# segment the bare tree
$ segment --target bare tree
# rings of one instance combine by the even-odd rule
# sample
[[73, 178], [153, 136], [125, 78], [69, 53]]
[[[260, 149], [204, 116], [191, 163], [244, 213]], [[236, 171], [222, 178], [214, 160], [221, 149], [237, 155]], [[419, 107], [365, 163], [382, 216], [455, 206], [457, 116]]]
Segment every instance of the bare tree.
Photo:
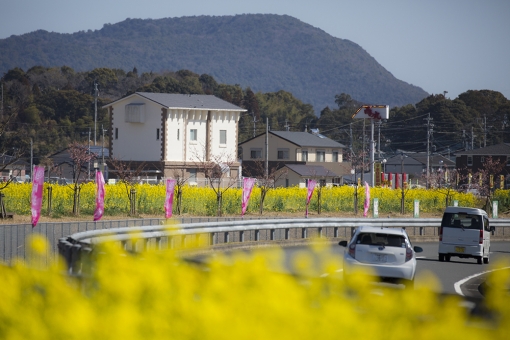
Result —
[[[438, 193], [445, 196], [445, 207], [447, 207], [452, 203], [453, 195], [457, 192], [459, 181], [465, 177], [461, 175], [461, 171], [458, 171], [458, 169], [444, 170], [440, 169], [440, 171], [435, 171], [430, 173], [428, 181], [429, 187]], [[427, 175], [423, 175], [424, 179]]]
[[492, 207], [491, 202], [494, 191], [494, 181], [497, 175], [501, 174], [507, 163], [502, 162], [498, 159], [494, 159], [490, 156], [486, 157], [482, 168], [477, 171], [472, 177], [472, 183], [474, 188], [478, 190], [480, 196], [485, 197], [485, 205], [486, 211], [490, 211]]
[[259, 213], [262, 214], [263, 210], [264, 201], [269, 190], [275, 188], [278, 181], [283, 178], [287, 176], [288, 170], [284, 168], [279, 168], [279, 163], [273, 166], [269, 167], [266, 175], [265, 166], [265, 162], [261, 159], [257, 159], [249, 163], [251, 167], [243, 168], [247, 176], [257, 178], [257, 184], [261, 190], [259, 209]]
[[144, 170], [146, 163], [142, 162], [138, 164], [134, 164], [133, 162], [127, 162], [119, 160], [115, 158], [110, 158], [110, 164], [113, 169], [118, 177], [118, 181], [124, 186], [126, 197], [127, 195], [130, 207], [130, 216], [137, 216], [136, 205], [136, 196], [134, 190], [134, 185], [138, 182], [138, 178]]
[[197, 171], [203, 174], [206, 180], [215, 193], [217, 202], [217, 216], [222, 216], [222, 202], [223, 194], [235, 184], [237, 183], [237, 177], [231, 177], [231, 167], [236, 161], [233, 156], [225, 153], [219, 154], [220, 155], [211, 154], [207, 158], [207, 153], [203, 152], [202, 154], [195, 152], [194, 156], [195, 160], [195, 166], [197, 167]]
[[179, 170], [175, 170], [173, 176], [176, 181], [177, 193], [177, 210], [179, 215], [181, 214], [182, 204], [182, 191], [184, 186], [189, 179], [190, 178], [185, 176], [185, 172], [184, 168]]
[[21, 176], [24, 166], [21, 161], [22, 158], [27, 148], [28, 143], [22, 131], [17, 129], [14, 123], [18, 113], [18, 109], [8, 106], [7, 109], [1, 108], [3, 109], [0, 116], [0, 172], [11, 174], [7, 177], [3, 178], [0, 182], [0, 217], [5, 218], [6, 214], [4, 204], [2, 190], [9, 186], [17, 177]]
[[322, 197], [322, 191], [326, 185], [326, 180], [329, 176], [331, 173], [331, 171], [327, 169], [325, 174], [319, 174], [319, 172], [315, 169], [310, 170], [311, 178], [315, 180], [317, 184], [316, 185], [315, 190], [317, 194], [317, 213], [321, 215]]
[[78, 217], [79, 213], [79, 209], [80, 191], [82, 186], [85, 182], [87, 178], [87, 173], [85, 165], [92, 161], [96, 156], [88, 152], [88, 146], [81, 144], [77, 142], [74, 142], [69, 145], [68, 151], [71, 159], [71, 163], [73, 176], [73, 183], [70, 185], [73, 191], [73, 214]]

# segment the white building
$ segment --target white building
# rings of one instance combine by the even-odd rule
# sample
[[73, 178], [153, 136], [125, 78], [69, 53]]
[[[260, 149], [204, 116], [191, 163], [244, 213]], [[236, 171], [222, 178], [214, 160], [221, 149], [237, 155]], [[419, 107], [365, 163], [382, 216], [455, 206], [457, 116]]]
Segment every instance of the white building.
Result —
[[114, 159], [133, 163], [142, 162], [147, 163], [147, 170], [154, 176], [170, 178], [183, 168], [184, 176], [189, 178], [189, 183], [197, 182], [200, 176], [197, 172], [197, 161], [202, 160], [208, 161], [215, 159], [236, 160], [230, 163], [230, 176], [238, 176], [239, 166], [237, 159], [237, 149], [238, 123], [241, 112], [247, 111], [212, 95], [197, 95], [138, 92], [104, 106], [108, 110], [110, 121], [110, 154]]

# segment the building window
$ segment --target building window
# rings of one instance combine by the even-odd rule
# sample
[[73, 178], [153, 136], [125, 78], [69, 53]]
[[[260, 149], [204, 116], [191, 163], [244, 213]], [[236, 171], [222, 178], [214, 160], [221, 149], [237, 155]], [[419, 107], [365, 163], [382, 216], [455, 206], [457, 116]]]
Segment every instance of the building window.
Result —
[[160, 130], [158, 127], [156, 130], [156, 139], [159, 140], [160, 138]]
[[177, 140], [180, 140], [180, 129], [177, 129]]
[[250, 158], [253, 159], [258, 159], [262, 158], [262, 149], [251, 149], [250, 152]]
[[485, 157], [483, 156], [482, 155], [480, 159], [481, 163], [484, 163], [485, 161]]
[[197, 129], [191, 129], [190, 132], [190, 141], [197, 141]]
[[332, 162], [338, 162], [339, 158], [338, 157], [338, 151], [333, 151], [332, 156]]
[[289, 149], [278, 149], [277, 152], [277, 158], [280, 159], [289, 159]]
[[472, 166], [473, 164], [473, 156], [467, 156], [467, 166]]
[[115, 128], [115, 139], [118, 139], [118, 128]]
[[220, 130], [220, 144], [226, 144], [227, 142], [227, 131], [225, 130]]
[[143, 104], [132, 103], [125, 106], [125, 122], [134, 123], [144, 123], [145, 121], [145, 105]]
[[195, 182], [196, 184], [197, 180], [197, 169], [193, 168], [191, 169], [189, 169], [189, 182]]
[[316, 154], [316, 162], [325, 162], [325, 151], [317, 151]]
[[307, 162], [308, 160], [308, 152], [307, 150], [303, 150], [302, 153], [302, 161]]

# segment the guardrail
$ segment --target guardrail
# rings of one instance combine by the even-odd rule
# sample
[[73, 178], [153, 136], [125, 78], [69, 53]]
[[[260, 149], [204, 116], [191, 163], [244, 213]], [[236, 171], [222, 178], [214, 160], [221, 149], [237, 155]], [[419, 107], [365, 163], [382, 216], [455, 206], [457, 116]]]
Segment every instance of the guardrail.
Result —
[[[116, 242], [121, 247], [128, 251], [141, 252], [147, 249], [154, 249], [158, 250], [182, 248], [191, 243], [212, 246], [221, 245], [279, 241], [284, 242], [316, 238], [349, 239], [356, 227], [361, 226], [404, 228], [413, 241], [420, 240], [437, 240], [441, 218], [435, 218], [406, 219], [400, 218], [377, 219], [339, 218], [312, 218], [314, 219], [260, 220], [252, 220], [180, 224], [177, 229], [175, 225], [168, 225], [148, 226], [87, 231], [77, 233], [59, 240], [58, 245], [59, 253], [65, 258], [70, 273], [80, 273], [83, 269], [84, 259], [94, 252], [95, 247], [99, 244], [107, 242]], [[510, 237], [510, 219], [493, 219], [489, 223], [496, 228], [493, 233], [493, 238], [502, 240]]]

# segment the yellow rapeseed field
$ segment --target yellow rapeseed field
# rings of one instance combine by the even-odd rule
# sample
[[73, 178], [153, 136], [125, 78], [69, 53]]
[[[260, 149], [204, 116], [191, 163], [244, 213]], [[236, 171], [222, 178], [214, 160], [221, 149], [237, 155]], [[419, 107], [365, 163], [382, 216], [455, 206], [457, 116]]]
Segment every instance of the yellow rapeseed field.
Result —
[[[365, 197], [364, 188], [355, 188], [348, 186], [321, 188], [321, 212], [352, 212], [354, 208], [354, 198], [357, 190], [358, 209], [362, 211]], [[264, 212], [305, 212], [307, 188], [290, 187], [270, 189], [267, 193], [263, 208]], [[199, 216], [215, 216], [217, 211], [217, 202], [215, 192], [209, 187], [184, 186], [182, 192], [181, 213]], [[139, 214], [164, 215], [165, 186], [161, 185], [138, 184], [133, 187], [136, 191], [136, 207]], [[409, 189], [405, 191], [405, 210], [412, 213], [415, 200], [419, 200], [420, 211], [433, 213], [442, 211], [446, 205], [446, 190]], [[72, 211], [73, 201], [73, 191], [71, 186], [45, 184], [42, 213], [47, 216], [49, 199], [48, 188], [52, 187], [51, 206], [52, 216], [56, 217], [69, 215]], [[30, 215], [30, 206], [31, 184], [12, 184], [3, 190], [6, 210], [21, 215]], [[129, 213], [130, 206], [126, 188], [123, 184], [106, 185], [105, 206], [105, 215], [115, 216], [120, 214], [125, 215]], [[376, 187], [369, 190], [371, 199], [377, 198], [379, 202], [379, 213], [399, 213], [402, 191], [398, 189]], [[227, 214], [241, 214], [242, 188], [231, 188], [225, 191], [222, 201], [222, 213]], [[84, 215], [93, 215], [95, 204], [95, 183], [87, 183], [82, 186], [80, 197], [80, 213]], [[482, 207], [484, 202], [471, 194], [450, 191], [450, 201], [457, 200], [460, 206]], [[246, 214], [257, 214], [259, 210], [261, 189], [254, 187]], [[501, 208], [510, 208], [510, 190], [495, 190], [494, 199], [499, 200]], [[309, 211], [318, 211], [318, 190], [316, 189], [310, 202]], [[174, 196], [174, 214], [177, 214], [177, 191]]]

